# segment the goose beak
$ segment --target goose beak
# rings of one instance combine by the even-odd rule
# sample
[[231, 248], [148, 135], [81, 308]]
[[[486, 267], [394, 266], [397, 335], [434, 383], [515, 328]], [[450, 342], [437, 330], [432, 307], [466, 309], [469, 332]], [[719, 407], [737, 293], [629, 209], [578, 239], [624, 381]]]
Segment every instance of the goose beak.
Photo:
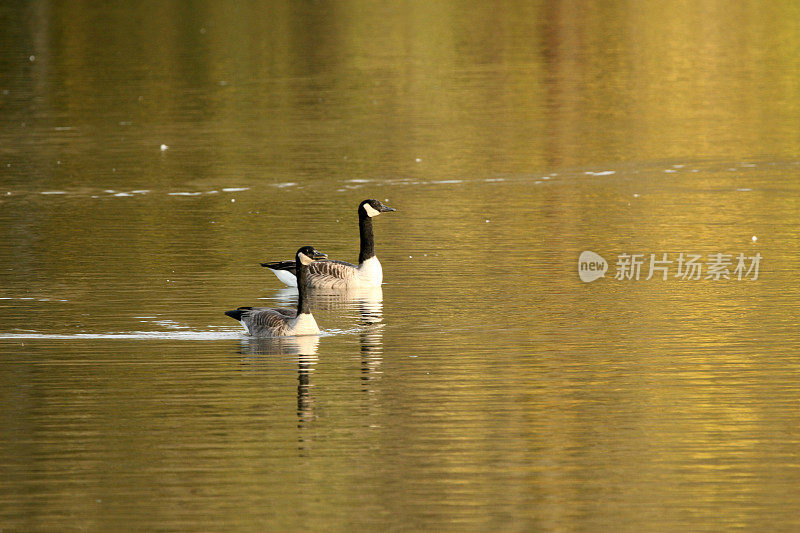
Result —
[[319, 260], [328, 258], [327, 254], [321, 252], [316, 250], [314, 250], [313, 257], [311, 257], [315, 260]]
[[381, 203], [380, 212], [391, 212], [396, 211], [396, 209], [385, 205]]

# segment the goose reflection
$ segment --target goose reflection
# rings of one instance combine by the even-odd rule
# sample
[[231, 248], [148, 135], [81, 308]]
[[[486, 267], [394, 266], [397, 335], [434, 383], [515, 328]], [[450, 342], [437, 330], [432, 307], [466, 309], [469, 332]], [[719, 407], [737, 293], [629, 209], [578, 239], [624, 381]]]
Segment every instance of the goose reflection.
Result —
[[240, 352], [251, 367], [266, 371], [276, 369], [276, 363], [285, 362], [293, 359], [297, 360], [297, 408], [298, 428], [301, 429], [315, 418], [314, 409], [314, 400], [311, 394], [312, 385], [310, 378], [318, 359], [317, 353], [320, 337], [316, 336], [300, 336], [296, 337], [278, 337], [266, 338], [246, 337], [242, 338]]
[[382, 293], [379, 287], [378, 290], [368, 295], [361, 295], [356, 299], [360, 321], [359, 335], [361, 358], [361, 371], [362, 389], [366, 392], [374, 392], [372, 388], [372, 382], [377, 381], [382, 374], [380, 370], [382, 362], [383, 346], [383, 314]]
[[[304, 296], [313, 310], [334, 311], [345, 317], [354, 312], [365, 323], [376, 323], [382, 321], [383, 301], [382, 287], [366, 287], [340, 290], [318, 289], [308, 289]], [[288, 287], [277, 290], [274, 299], [280, 305], [290, 305], [296, 302], [298, 293], [297, 289]]]
[[307, 335], [303, 336], [283, 337], [255, 337], [243, 336], [240, 340], [240, 353], [257, 361], [263, 357], [270, 356], [287, 356], [316, 357], [320, 340], [320, 337], [315, 335]]
[[[337, 317], [355, 321], [356, 328], [347, 330], [358, 335], [361, 364], [360, 371], [361, 390], [377, 402], [377, 391], [375, 386], [381, 375], [383, 344], [383, 293], [380, 287], [344, 290], [309, 289], [305, 295], [311, 309], [324, 312], [333, 312]], [[320, 339], [317, 335], [297, 337], [261, 338], [246, 337], [241, 339], [242, 352], [265, 365], [276, 356], [297, 356], [297, 422], [299, 431], [299, 447], [301, 454], [313, 438], [309, 426], [316, 417], [313, 379], [313, 370], [317, 362], [317, 351]], [[279, 305], [293, 305], [297, 299], [297, 289], [288, 287], [277, 290], [272, 299]]]
[[362, 390], [369, 393], [374, 392], [372, 385], [381, 375], [382, 354], [383, 350], [383, 295], [381, 287], [371, 287], [345, 291], [327, 292], [316, 290], [311, 292], [312, 305], [319, 309], [336, 311], [340, 314], [350, 315], [358, 320], [358, 332], [360, 344]]
[[[381, 376], [380, 368], [382, 363], [383, 341], [382, 337], [383, 319], [383, 293], [381, 287], [367, 287], [341, 290], [309, 289], [305, 295], [312, 310], [333, 311], [340, 317], [357, 319], [360, 345], [363, 390], [367, 392], [371, 390], [371, 384]], [[297, 289], [287, 287], [277, 291], [274, 298], [281, 305], [292, 305], [297, 299]]]
[[[361, 391], [366, 394], [370, 405], [377, 407], [379, 402], [377, 383], [382, 375], [383, 345], [383, 293], [381, 287], [335, 290], [315, 289], [307, 291], [306, 295], [312, 308], [317, 310], [334, 312], [337, 316], [356, 320], [356, 330], [359, 342]], [[291, 297], [291, 294], [281, 293], [286, 297]]]

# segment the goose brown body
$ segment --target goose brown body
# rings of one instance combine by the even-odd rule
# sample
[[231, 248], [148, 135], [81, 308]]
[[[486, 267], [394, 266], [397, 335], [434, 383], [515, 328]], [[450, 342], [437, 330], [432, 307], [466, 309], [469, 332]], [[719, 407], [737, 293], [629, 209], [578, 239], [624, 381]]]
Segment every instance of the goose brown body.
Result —
[[304, 246], [297, 251], [295, 262], [295, 269], [299, 276], [297, 309], [283, 308], [251, 307], [240, 307], [234, 310], [225, 312], [226, 315], [240, 322], [248, 335], [259, 337], [272, 337], [319, 334], [320, 330], [312, 314], [305, 294], [307, 286], [305, 282], [308, 274], [309, 266], [314, 264], [316, 260], [328, 257], [310, 246]]
[[[304, 281], [308, 288], [329, 289], [336, 290], [380, 286], [383, 279], [382, 267], [375, 254], [372, 218], [383, 212], [390, 212], [396, 210], [373, 199], [369, 199], [361, 202], [358, 207], [360, 243], [359, 261], [358, 265], [342, 261], [328, 260], [316, 261], [309, 266], [308, 274]], [[269, 269], [284, 283], [289, 286], [298, 286], [295, 261], [262, 262], [262, 266]]]

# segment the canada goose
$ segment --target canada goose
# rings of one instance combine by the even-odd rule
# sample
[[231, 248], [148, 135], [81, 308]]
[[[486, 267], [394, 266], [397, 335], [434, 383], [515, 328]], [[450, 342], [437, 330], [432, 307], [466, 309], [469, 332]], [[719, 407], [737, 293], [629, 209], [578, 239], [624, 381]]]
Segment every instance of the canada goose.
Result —
[[[358, 207], [360, 238], [360, 251], [357, 265], [341, 261], [329, 260], [314, 262], [309, 268], [309, 272], [305, 281], [308, 287], [324, 289], [346, 289], [358, 287], [380, 286], [382, 282], [382, 266], [375, 255], [372, 218], [383, 212], [390, 212], [396, 210], [374, 199], [368, 199], [361, 202]], [[269, 269], [284, 283], [289, 286], [297, 286], [295, 261], [262, 262], [262, 266]]]
[[306, 284], [304, 279], [309, 275], [308, 267], [317, 260], [328, 257], [311, 246], [304, 246], [297, 251], [295, 261], [295, 267], [301, 282], [298, 286], [298, 301], [296, 310], [287, 308], [241, 307], [235, 310], [224, 312], [228, 316], [239, 321], [245, 329], [247, 334], [256, 337], [274, 337], [300, 335], [318, 335], [320, 331], [315, 320], [310, 312], [310, 307], [305, 295]]

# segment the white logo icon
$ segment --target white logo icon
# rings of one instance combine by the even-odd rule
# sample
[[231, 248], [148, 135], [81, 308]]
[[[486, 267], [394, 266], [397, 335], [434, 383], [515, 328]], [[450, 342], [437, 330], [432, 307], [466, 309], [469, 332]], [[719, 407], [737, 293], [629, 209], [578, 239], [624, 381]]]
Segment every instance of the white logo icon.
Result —
[[583, 251], [580, 255], [578, 263], [578, 268], [580, 279], [584, 282], [591, 282], [601, 277], [604, 277], [605, 273], [608, 269], [608, 264], [602, 256], [591, 251]]

